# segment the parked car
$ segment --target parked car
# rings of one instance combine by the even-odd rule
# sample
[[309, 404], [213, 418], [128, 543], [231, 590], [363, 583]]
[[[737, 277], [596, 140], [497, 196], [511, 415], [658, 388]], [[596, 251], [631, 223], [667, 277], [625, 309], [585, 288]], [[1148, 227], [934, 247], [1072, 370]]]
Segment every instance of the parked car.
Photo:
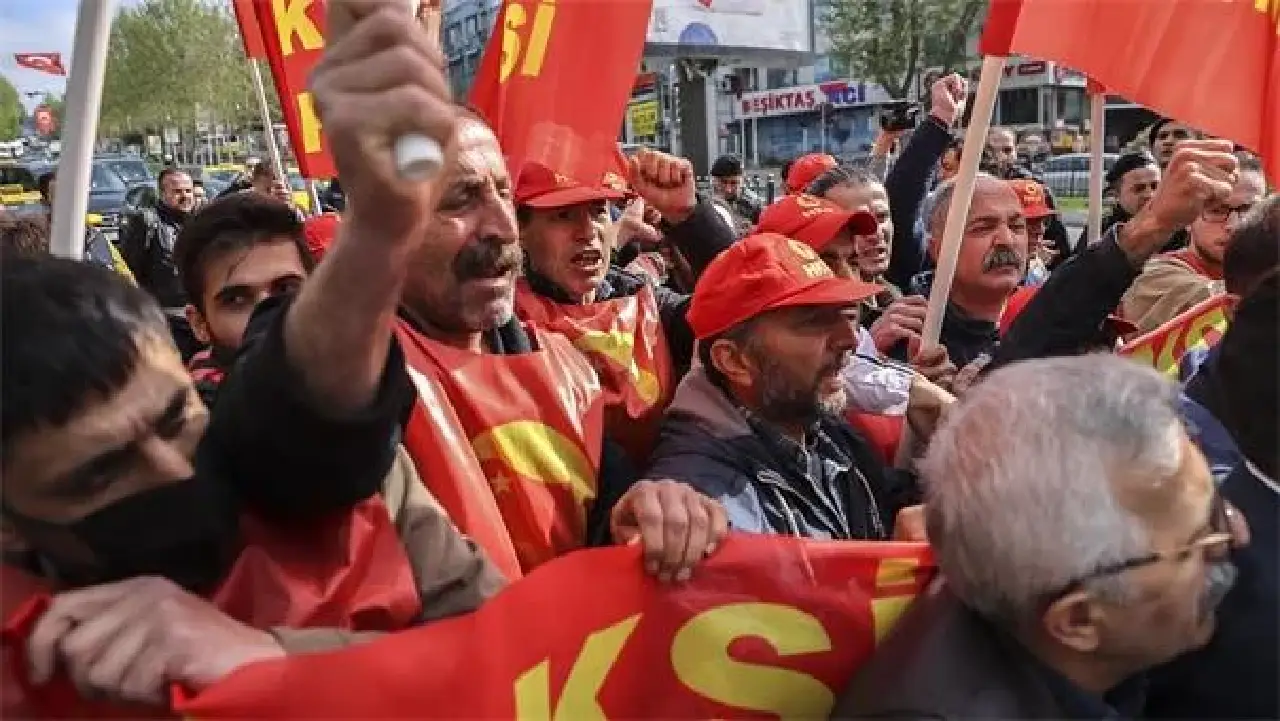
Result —
[[95, 160], [114, 173], [130, 188], [143, 185], [154, 185], [156, 180], [155, 176], [145, 162], [140, 158], [129, 156], [98, 156]]
[[[1090, 171], [1091, 156], [1086, 153], [1072, 153], [1053, 157], [1044, 163], [1041, 177], [1052, 192], [1058, 196], [1087, 196]], [[1104, 154], [1104, 173], [1112, 168], [1119, 156], [1115, 154]]]

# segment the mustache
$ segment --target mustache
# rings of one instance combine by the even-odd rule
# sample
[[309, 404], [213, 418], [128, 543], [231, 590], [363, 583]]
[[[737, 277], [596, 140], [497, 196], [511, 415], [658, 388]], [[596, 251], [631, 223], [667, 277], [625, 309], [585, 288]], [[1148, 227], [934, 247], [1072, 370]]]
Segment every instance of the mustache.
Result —
[[523, 254], [520, 245], [498, 236], [487, 236], [468, 243], [460, 250], [453, 263], [454, 275], [461, 281], [484, 278], [495, 278], [511, 272], [519, 268], [523, 260]]
[[997, 269], [1007, 267], [1022, 268], [1025, 261], [1021, 254], [1008, 245], [1000, 245], [993, 248], [987, 255], [983, 263], [983, 271], [986, 272]]

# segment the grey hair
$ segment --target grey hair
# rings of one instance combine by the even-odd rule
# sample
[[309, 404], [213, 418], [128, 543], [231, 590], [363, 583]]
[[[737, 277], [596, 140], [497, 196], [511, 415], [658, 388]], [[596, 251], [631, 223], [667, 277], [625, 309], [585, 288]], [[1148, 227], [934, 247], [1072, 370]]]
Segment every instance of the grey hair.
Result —
[[[955, 190], [956, 177], [942, 182], [925, 198], [921, 210], [927, 236], [941, 236]], [[995, 176], [985, 172], [978, 172], [975, 179], [975, 192], [978, 183], [985, 179], [996, 181], [1001, 180]]]
[[[1182, 434], [1176, 386], [1153, 369], [1110, 354], [1026, 361], [997, 370], [964, 397], [935, 434], [919, 467], [924, 486], [928, 534], [944, 576], [958, 597], [987, 618], [1015, 623], [1030, 616], [1044, 597], [1103, 567], [1146, 555], [1151, 546], [1144, 524], [1116, 500], [1115, 487], [1121, 484], [1144, 493], [1160, 492], [1182, 465]], [[1122, 574], [1091, 581], [1089, 588], [1107, 600], [1126, 603], [1135, 592]]]

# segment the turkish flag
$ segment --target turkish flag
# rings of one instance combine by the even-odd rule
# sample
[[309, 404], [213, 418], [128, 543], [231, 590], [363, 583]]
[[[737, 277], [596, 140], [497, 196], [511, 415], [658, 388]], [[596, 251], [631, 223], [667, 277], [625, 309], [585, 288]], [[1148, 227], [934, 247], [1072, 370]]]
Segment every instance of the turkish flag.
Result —
[[268, 59], [261, 29], [254, 6], [253, 0], [233, 0], [233, 9], [242, 39], [246, 56], [251, 59], [260, 60]]
[[66, 76], [67, 72], [62, 62], [60, 53], [55, 52], [51, 53], [15, 53], [14, 57], [17, 64], [22, 67], [58, 76]]
[[1280, 4], [1257, 0], [992, 0], [979, 48], [983, 54], [1004, 55], [1019, 53], [1060, 62], [1084, 73], [1109, 91], [1217, 136], [1232, 140], [1260, 154], [1272, 180], [1280, 180]]
[[616, 171], [616, 142], [642, 53], [651, 10], [651, 0], [565, 0], [538, 3], [505, 1], [478, 71], [470, 101], [496, 132], [514, 175], [525, 162], [535, 161], [586, 184], [598, 185], [607, 171]]

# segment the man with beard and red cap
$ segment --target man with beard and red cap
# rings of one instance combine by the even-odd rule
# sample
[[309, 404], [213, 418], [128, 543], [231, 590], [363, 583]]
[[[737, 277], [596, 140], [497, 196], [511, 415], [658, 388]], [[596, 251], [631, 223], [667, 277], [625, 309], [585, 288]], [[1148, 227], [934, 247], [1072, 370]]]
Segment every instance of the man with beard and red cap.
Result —
[[680, 480], [723, 503], [735, 530], [822, 539], [889, 539], [899, 510], [916, 502], [914, 482], [886, 470], [871, 448], [840, 417], [847, 403], [843, 373], [857, 344], [857, 310], [860, 302], [879, 289], [858, 279], [837, 277], [808, 244], [767, 232], [747, 237], [712, 261], [697, 284], [689, 317], [698, 338], [701, 364], [685, 377], [668, 412], [647, 478]]
[[[917, 349], [911, 363], [919, 375], [910, 369], [882, 359], [871, 332], [861, 325], [857, 328], [858, 346], [843, 374], [850, 406], [846, 417], [888, 461], [893, 458], [902, 429], [903, 416], [923, 405], [932, 405], [942, 391], [927, 380], [947, 384], [955, 371], [942, 346]], [[765, 210], [757, 230], [762, 233], [774, 233], [803, 242], [814, 250], [838, 278], [867, 280], [862, 270], [865, 254], [859, 250], [881, 238], [876, 217], [866, 210], [847, 211], [830, 201], [804, 194], [786, 196]], [[860, 312], [867, 311], [869, 299], [863, 302]]]
[[[336, 241], [310, 283], [339, 268], [359, 269], [368, 299], [359, 310], [370, 335], [392, 334], [405, 354], [413, 392], [403, 395], [403, 441], [423, 479], [460, 529], [474, 539], [512, 580], [551, 559], [588, 544], [589, 531], [599, 526], [614, 542], [640, 540], [647, 560], [661, 577], [671, 578], [699, 561], [725, 531], [722, 512], [714, 502], [676, 483], [641, 482], [620, 493], [598, 486], [605, 400], [596, 371], [567, 337], [520, 322], [513, 314], [516, 280], [523, 263], [512, 197], [513, 185], [495, 135], [480, 118], [460, 108], [441, 174], [430, 189], [402, 182], [392, 165], [389, 152], [377, 162], [362, 161], [371, 142], [367, 109], [385, 77], [418, 73], [411, 57], [378, 55], [392, 66], [361, 73], [365, 60], [350, 55], [360, 47], [342, 39], [326, 46], [326, 56], [313, 75], [312, 85], [350, 205], [339, 234], [353, 232], [357, 220], [383, 227], [388, 206], [413, 208], [412, 218], [394, 214], [395, 225], [377, 234], [386, 240], [373, 249]], [[622, 496], [611, 508], [601, 498]]]
[[[614, 265], [616, 235], [629, 222], [626, 216], [616, 224], [609, 222], [607, 203], [622, 199], [620, 191], [586, 186], [537, 163], [527, 163], [520, 175], [514, 196], [525, 262], [524, 277], [517, 284], [516, 312], [523, 320], [567, 336], [591, 360], [609, 397], [606, 433], [625, 447], [636, 462], [644, 462], [673, 387], [691, 363], [694, 336], [685, 317], [690, 296], [656, 285], [648, 275], [630, 272]], [[733, 243], [733, 235], [717, 219], [713, 206], [696, 195], [692, 167], [687, 160], [642, 148], [631, 160], [630, 185], [647, 207], [661, 214], [665, 238], [689, 263], [694, 279], [715, 255]]]

